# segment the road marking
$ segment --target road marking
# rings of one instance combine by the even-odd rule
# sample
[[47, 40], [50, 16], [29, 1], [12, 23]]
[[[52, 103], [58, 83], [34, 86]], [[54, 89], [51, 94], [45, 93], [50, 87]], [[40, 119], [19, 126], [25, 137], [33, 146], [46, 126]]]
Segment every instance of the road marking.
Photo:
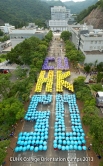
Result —
[[72, 159], [76, 159], [76, 154], [75, 150], [71, 150], [73, 151], [68, 151], [68, 160], [71, 160], [69, 161], [68, 162], [68, 166], [77, 166], [77, 165], [76, 161], [73, 161], [72, 163]]
[[68, 166], [77, 166], [77, 164], [75, 163], [69, 163]]
[[21, 156], [21, 154], [18, 154], [18, 158], [22, 157]]
[[14, 136], [14, 138], [18, 138], [16, 137]]
[[24, 126], [25, 122], [24, 120], [23, 125], [21, 131], [23, 131]]

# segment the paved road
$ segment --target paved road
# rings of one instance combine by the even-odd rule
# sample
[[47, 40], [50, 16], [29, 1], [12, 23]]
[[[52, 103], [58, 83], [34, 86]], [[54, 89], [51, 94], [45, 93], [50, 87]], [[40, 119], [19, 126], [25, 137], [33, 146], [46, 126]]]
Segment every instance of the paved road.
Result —
[[[68, 157], [68, 159], [75, 158], [75, 157], [78, 158], [86, 157], [86, 151], [60, 151], [56, 151], [53, 149], [54, 131], [55, 113], [54, 114], [55, 106], [55, 98], [56, 92], [55, 88], [56, 80], [56, 68], [54, 71], [54, 76], [53, 91], [52, 96], [53, 94], [53, 100], [51, 104], [46, 106], [44, 105], [39, 104], [38, 106], [38, 110], [45, 110], [49, 109], [51, 111], [50, 120], [49, 136], [48, 143], [48, 150], [44, 152], [40, 151], [36, 153], [34, 152], [30, 152], [28, 151], [20, 153], [14, 153], [14, 157], [32, 157], [39, 158], [43, 157], [46, 158], [46, 157], [50, 159], [51, 158], [52, 158], [51, 161], [35, 162], [36, 163], [29, 161], [31, 162], [11, 162], [11, 166], [37, 166], [41, 165], [46, 166], [88, 166], [88, 164], [87, 162], [83, 162], [71, 161], [73, 162], [66, 161], [56, 161], [55, 162], [56, 158], [63, 159], [64, 157], [64, 160]], [[60, 56], [63, 58], [65, 54], [62, 50], [63, 50], [63, 42], [59, 40], [58, 39], [60, 37], [55, 35], [53, 40], [51, 44], [50, 50], [48, 54], [48, 56], [55, 56], [55, 58], [60, 57]], [[28, 132], [33, 131], [33, 128], [35, 124], [32, 122], [25, 122], [22, 131], [24, 131]], [[65, 115], [65, 122], [67, 126], [67, 131], [71, 131], [71, 127], [70, 118], [69, 112], [67, 110], [67, 112]], [[72, 74], [70, 78], [71, 79], [67, 79], [72, 82], [72, 81], [76, 76], [77, 78], [77, 74], [70, 73]], [[45, 92], [44, 87], [41, 94], [45, 94]], [[68, 110], [68, 107], [69, 106], [65, 104], [65, 109]], [[66, 90], [63, 91], [65, 92], [63, 93], [68, 94], [68, 91]], [[57, 38], [58, 38], [57, 40], [54, 39]], [[61, 47], [58, 45], [62, 45]], [[54, 162], [53, 160], [54, 157]], [[52, 64], [53, 66], [53, 63]]]
[[[18, 68], [17, 67], [20, 65], [14, 64], [10, 64], [12, 65], [8, 64], [7, 66], [7, 61], [1, 64], [0, 65], [0, 69], [10, 70], [14, 70]], [[30, 69], [25, 65], [21, 66], [19, 66], [23, 69]]]

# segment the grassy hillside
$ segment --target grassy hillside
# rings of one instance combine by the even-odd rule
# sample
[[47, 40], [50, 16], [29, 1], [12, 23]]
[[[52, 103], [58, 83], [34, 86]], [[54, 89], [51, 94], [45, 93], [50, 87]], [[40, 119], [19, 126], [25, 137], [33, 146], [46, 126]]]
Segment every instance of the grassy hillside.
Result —
[[49, 8], [47, 3], [46, 2], [42, 2], [39, 0], [0, 0], [0, 20], [5, 21], [3, 22], [8, 22], [14, 25], [19, 26], [25, 25], [25, 23], [29, 22], [33, 22], [39, 19], [40, 20], [44, 21], [48, 19], [50, 19], [50, 8]]
[[84, 9], [85, 9], [94, 4], [99, 0], [86, 0], [81, 2], [77, 2], [69, 1], [63, 3], [66, 5], [70, 10], [71, 8], [71, 13], [79, 13]]
[[81, 12], [80, 13], [77, 17], [77, 21], [78, 23], [82, 21], [86, 16], [90, 14], [92, 10], [98, 8], [96, 7], [103, 8], [103, 4], [102, 6], [103, 2], [103, 1], [100, 1], [96, 3], [96, 4], [89, 7]]

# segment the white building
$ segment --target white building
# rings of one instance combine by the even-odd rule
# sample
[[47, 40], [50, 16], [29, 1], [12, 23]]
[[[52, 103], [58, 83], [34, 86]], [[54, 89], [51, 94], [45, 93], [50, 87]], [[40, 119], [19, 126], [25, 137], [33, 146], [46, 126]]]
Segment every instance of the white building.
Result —
[[72, 41], [74, 44], [76, 48], [81, 50], [85, 56], [85, 63], [89, 63], [93, 62], [92, 63], [96, 61], [97, 59], [98, 61], [99, 62], [103, 61], [103, 30], [99, 29], [93, 29], [93, 26], [87, 26], [84, 24], [85, 25], [80, 25], [80, 27], [76, 26], [71, 28], [72, 37]]
[[70, 10], [68, 9], [65, 8], [67, 7], [57, 6], [53, 6], [55, 7], [51, 7], [51, 20], [49, 20], [49, 26], [52, 31], [63, 31], [68, 30], [68, 20], [69, 20], [71, 15], [70, 14]]
[[55, 7], [51, 7], [51, 20], [69, 20], [71, 15], [70, 14], [70, 10], [68, 9], [65, 8], [67, 7], [59, 6], [53, 6]]
[[2, 51], [9, 47], [11, 46], [11, 42], [12, 41], [8, 40], [4, 42], [0, 42], [0, 53], [4, 52]]
[[9, 23], [5, 23], [5, 25], [4, 26], [0, 26], [1, 32], [2, 30], [5, 34], [9, 34], [11, 31], [15, 29], [15, 26], [9, 25]]
[[12, 48], [13, 48], [18, 44], [25, 40], [26, 39], [31, 37], [34, 36], [40, 39], [43, 39], [47, 33], [49, 31], [37, 30], [37, 25], [36, 27], [34, 23], [29, 23], [29, 26], [25, 27], [21, 28], [23, 29], [18, 29], [12, 30], [12, 32], [10, 34], [10, 39], [12, 44]]
[[61, 31], [65, 31], [68, 30], [68, 25], [66, 20], [49, 20], [49, 25], [51, 30], [53, 31], [57, 31], [57, 30]]

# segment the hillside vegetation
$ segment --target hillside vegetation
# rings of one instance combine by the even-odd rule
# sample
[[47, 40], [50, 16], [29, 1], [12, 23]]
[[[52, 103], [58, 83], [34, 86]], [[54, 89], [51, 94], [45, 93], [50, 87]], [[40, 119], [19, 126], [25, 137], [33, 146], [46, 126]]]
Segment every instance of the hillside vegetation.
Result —
[[[95, 8], [102, 9], [103, 7], [103, 0], [100, 1], [96, 3], [96, 4], [91, 6], [79, 13], [79, 15], [77, 17], [77, 22], [79, 23], [80, 22], [87, 16], [93, 11], [91, 10], [97, 9]], [[99, 19], [99, 18], [98, 17], [98, 19]]]
[[68, 8], [72, 11], [70, 12], [74, 14], [75, 13], [79, 13], [83, 10], [96, 3], [98, 0], [84, 0], [86, 1], [78, 2], [68, 1], [64, 2], [65, 6], [67, 6], [67, 8]]
[[46, 3], [50, 6], [65, 6], [65, 4], [63, 2], [59, 1], [47, 1]]
[[35, 22], [39, 20], [43, 21], [42, 22], [48, 19], [50, 19], [50, 8], [49, 8], [47, 3], [46, 2], [42, 2], [39, 0], [28, 0], [30, 1], [26, 0], [0, 0], [0, 20], [2, 20], [4, 22], [9, 22], [9, 23], [20, 27], [21, 26], [22, 26], [29, 22]]

